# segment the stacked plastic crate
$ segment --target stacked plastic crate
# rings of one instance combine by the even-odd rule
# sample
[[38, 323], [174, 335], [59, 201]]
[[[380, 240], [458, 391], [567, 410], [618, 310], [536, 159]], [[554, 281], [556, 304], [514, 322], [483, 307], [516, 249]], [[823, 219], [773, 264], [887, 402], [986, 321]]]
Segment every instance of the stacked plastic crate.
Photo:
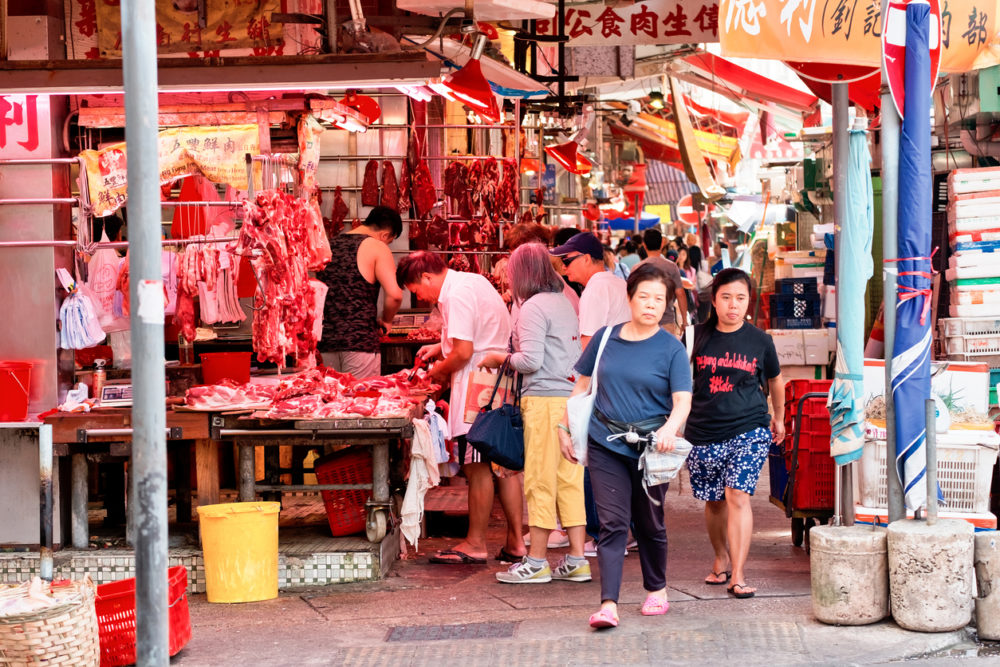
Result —
[[957, 169], [948, 176], [949, 195], [948, 220], [952, 254], [945, 276], [950, 289], [950, 317], [939, 322], [943, 349], [949, 360], [985, 363], [991, 368], [990, 385], [991, 405], [997, 405], [997, 384], [1000, 380], [1000, 168]]

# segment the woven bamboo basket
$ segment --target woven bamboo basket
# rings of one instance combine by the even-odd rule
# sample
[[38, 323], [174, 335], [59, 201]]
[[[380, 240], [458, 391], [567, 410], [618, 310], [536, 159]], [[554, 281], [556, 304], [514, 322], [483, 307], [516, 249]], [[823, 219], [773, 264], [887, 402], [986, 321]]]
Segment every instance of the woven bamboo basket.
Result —
[[[76, 591], [60, 603], [35, 612], [0, 617], [0, 667], [24, 667], [38, 665], [76, 667], [100, 667], [100, 650], [97, 618], [95, 608], [95, 587], [89, 576], [85, 581], [72, 583]], [[0, 589], [0, 597], [6, 592]]]

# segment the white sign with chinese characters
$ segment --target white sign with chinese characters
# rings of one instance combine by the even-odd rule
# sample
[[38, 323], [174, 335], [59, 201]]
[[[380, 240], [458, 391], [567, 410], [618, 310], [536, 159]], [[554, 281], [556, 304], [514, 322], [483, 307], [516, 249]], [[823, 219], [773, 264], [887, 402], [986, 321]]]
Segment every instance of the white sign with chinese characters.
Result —
[[45, 95], [14, 95], [0, 95], [0, 155], [10, 158], [25, 157], [45, 157], [49, 155], [48, 138], [39, 131], [49, 122], [49, 97]]
[[[599, 2], [575, 5], [564, 11], [565, 33], [569, 37], [568, 46], [619, 46], [719, 42], [718, 27], [719, 6], [717, 0], [648, 0], [630, 5], [612, 6]], [[556, 19], [536, 21], [537, 34], [552, 35], [557, 33]]]

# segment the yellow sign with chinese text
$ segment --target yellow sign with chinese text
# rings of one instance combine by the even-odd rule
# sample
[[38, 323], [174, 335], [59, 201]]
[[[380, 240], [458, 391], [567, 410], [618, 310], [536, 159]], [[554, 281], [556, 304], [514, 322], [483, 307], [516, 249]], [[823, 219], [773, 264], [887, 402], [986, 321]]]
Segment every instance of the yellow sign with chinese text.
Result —
[[[719, 24], [722, 53], [727, 56], [874, 66], [881, 66], [881, 9], [877, 0], [720, 0]], [[941, 72], [964, 72], [999, 64], [1000, 60], [994, 51], [1000, 44], [994, 37], [997, 31], [998, 0], [940, 0], [942, 39]]]
[[[241, 190], [248, 189], [246, 154], [259, 155], [259, 139], [258, 126], [249, 124], [217, 127], [180, 127], [160, 131], [158, 156], [161, 185], [199, 172], [214, 183], [224, 183]], [[95, 217], [109, 216], [127, 202], [127, 151], [125, 141], [97, 150], [85, 150], [80, 154], [86, 166], [90, 202]]]
[[[272, 13], [281, 12], [281, 0], [204, 0], [205, 14], [203, 28], [198, 11], [199, 0], [156, 0], [157, 38], [158, 53], [185, 53], [208, 52], [239, 48], [254, 48], [256, 55], [273, 55], [282, 44], [282, 25], [270, 22]], [[121, 31], [120, 0], [95, 0], [99, 50], [101, 57], [121, 57]]]

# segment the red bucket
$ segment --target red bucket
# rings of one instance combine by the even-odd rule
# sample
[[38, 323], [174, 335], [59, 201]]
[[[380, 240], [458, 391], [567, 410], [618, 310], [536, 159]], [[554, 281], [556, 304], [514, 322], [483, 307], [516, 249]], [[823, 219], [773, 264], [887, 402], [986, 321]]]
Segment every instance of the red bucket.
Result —
[[0, 422], [7, 421], [26, 421], [29, 402], [30, 380], [30, 373], [33, 365], [31, 362], [3, 361], [0, 365]]
[[250, 364], [251, 352], [219, 352], [217, 353], [204, 353], [200, 354], [202, 366], [203, 381], [205, 385], [218, 384], [227, 379], [240, 384], [244, 384], [250, 382]]

